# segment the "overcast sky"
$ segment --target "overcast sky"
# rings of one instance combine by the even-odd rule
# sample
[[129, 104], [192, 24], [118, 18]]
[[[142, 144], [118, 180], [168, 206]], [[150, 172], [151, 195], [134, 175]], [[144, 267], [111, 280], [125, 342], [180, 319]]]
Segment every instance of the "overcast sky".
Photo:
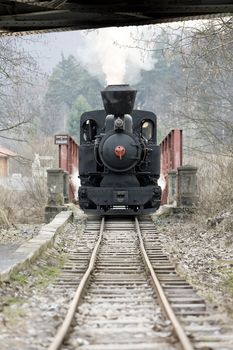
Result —
[[50, 73], [55, 65], [61, 60], [62, 51], [66, 57], [71, 54], [77, 57], [77, 50], [83, 46], [83, 39], [80, 31], [70, 31], [68, 32], [60, 32], [48, 34], [39, 35], [25, 36], [23, 42], [24, 49], [31, 53], [32, 55], [36, 57], [42, 69], [47, 72]]

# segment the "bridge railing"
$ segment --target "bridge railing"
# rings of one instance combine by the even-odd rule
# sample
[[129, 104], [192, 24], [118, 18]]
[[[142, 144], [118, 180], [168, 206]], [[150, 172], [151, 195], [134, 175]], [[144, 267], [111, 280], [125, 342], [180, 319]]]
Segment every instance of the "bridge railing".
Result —
[[197, 184], [197, 167], [190, 165], [183, 165], [183, 133], [181, 129], [173, 129], [163, 140], [160, 145], [161, 151], [161, 175], [164, 181], [164, 185], [161, 204], [172, 204], [180, 208], [188, 208], [196, 206], [198, 201]]
[[68, 182], [69, 190], [68, 188], [69, 194], [69, 199], [71, 203], [76, 197], [76, 193], [77, 189], [73, 180], [74, 176], [78, 176], [78, 159], [79, 146], [77, 143], [70, 135], [66, 134], [58, 134], [60, 135], [55, 135], [55, 144], [58, 145], [59, 149], [59, 168], [68, 173]]
[[[174, 198], [177, 187], [176, 181], [177, 183], [176, 175], [178, 167], [182, 166], [183, 162], [183, 133], [181, 129], [172, 129], [169, 133], [162, 141], [160, 144], [161, 156], [161, 175], [164, 181], [164, 185], [161, 204], [165, 204], [169, 202]], [[168, 179], [170, 175], [170, 180]]]

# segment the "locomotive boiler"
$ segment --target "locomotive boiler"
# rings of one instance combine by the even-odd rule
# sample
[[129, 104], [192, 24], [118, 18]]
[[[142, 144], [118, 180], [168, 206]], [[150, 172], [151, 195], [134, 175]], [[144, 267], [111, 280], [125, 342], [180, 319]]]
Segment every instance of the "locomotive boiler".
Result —
[[136, 215], [155, 211], [160, 206], [161, 190], [157, 182], [160, 175], [160, 149], [157, 143], [157, 122], [156, 115], [152, 112], [140, 110], [133, 110], [137, 90], [132, 89], [129, 85], [109, 85], [101, 92], [104, 109], [86, 112], [81, 116], [80, 123], [79, 175], [80, 179], [79, 198], [80, 207], [86, 212], [91, 212], [100, 215]]

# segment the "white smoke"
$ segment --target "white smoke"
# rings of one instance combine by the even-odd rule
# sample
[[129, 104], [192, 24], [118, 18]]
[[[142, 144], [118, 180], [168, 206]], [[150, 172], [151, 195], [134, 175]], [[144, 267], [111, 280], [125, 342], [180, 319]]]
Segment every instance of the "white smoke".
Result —
[[158, 184], [161, 188], [163, 192], [164, 191], [166, 187], [166, 180], [163, 174], [161, 172], [160, 177], [158, 180]]
[[[136, 32], [136, 28], [132, 27], [126, 27], [122, 28], [108, 28], [100, 29], [97, 31], [92, 31], [88, 33], [82, 31], [83, 42], [83, 46], [77, 50], [78, 57], [82, 64], [88, 71], [92, 75], [97, 76], [102, 83], [113, 84], [120, 84], [124, 83], [135, 84], [140, 81], [141, 75], [140, 77], [141, 70], [150, 70], [154, 67], [155, 60], [150, 53], [143, 57], [142, 56], [142, 51], [135, 47], [136, 46], [135, 41], [132, 37]], [[149, 29], [145, 27], [145, 32]]]
[[79, 172], [78, 169], [76, 169], [71, 176], [71, 180], [72, 186], [75, 191], [74, 190], [75, 194], [74, 192], [75, 200], [79, 199], [78, 198], [78, 190], [80, 186]]

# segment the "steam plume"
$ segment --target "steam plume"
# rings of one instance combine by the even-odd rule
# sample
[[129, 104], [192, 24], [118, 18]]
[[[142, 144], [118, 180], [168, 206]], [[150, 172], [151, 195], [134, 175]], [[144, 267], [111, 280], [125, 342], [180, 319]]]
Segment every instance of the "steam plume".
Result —
[[124, 83], [135, 84], [140, 80], [140, 73], [142, 69], [147, 70], [152, 70], [155, 61], [151, 54], [146, 56], [142, 60], [142, 56], [140, 50], [136, 49], [134, 41], [131, 34], [137, 30], [131, 26], [126, 28], [107, 28], [96, 31], [92, 31], [87, 34], [82, 31], [83, 43], [83, 47], [78, 49], [78, 57], [82, 64], [92, 75], [97, 76], [102, 83], [113, 84], [120, 84]]

